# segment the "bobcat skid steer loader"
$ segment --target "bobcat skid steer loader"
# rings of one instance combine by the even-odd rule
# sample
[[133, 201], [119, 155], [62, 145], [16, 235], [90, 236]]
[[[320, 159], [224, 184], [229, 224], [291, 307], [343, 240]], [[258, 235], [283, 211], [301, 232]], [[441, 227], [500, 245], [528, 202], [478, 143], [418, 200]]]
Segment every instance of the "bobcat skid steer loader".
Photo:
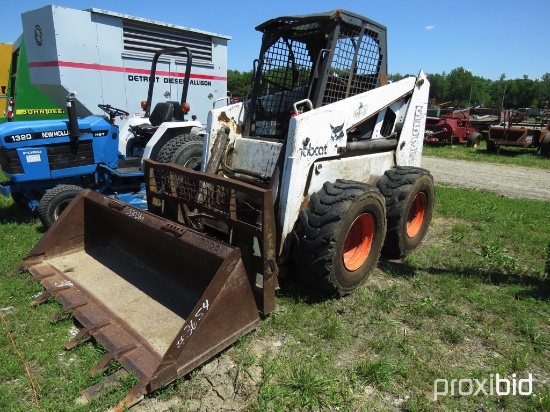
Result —
[[63, 312], [71, 312], [83, 327], [68, 347], [93, 336], [109, 351], [93, 372], [103, 371], [111, 361], [118, 361], [124, 370], [134, 373], [140, 379], [118, 406], [122, 407], [186, 374], [256, 327], [261, 317], [273, 312], [280, 268], [324, 292], [346, 295], [365, 282], [382, 253], [398, 258], [412, 251], [424, 237], [431, 220], [434, 197], [433, 179], [428, 171], [420, 168], [429, 85], [424, 73], [386, 85], [386, 28], [354, 13], [337, 10], [326, 13], [275, 18], [256, 27], [264, 34], [259, 57], [255, 62], [253, 88], [248, 100], [210, 111], [206, 139], [201, 143], [202, 159], [196, 170], [183, 166], [189, 153], [196, 153], [198, 142], [188, 142], [174, 149], [169, 164], [146, 160], [144, 164], [148, 212], [91, 191], [83, 192], [66, 210], [22, 263], [46, 289], [38, 304], [53, 295], [63, 303]]

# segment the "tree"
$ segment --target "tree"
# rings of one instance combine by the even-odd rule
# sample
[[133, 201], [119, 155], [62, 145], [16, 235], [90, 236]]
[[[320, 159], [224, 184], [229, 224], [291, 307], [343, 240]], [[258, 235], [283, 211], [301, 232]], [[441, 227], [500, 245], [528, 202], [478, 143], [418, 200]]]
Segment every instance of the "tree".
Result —
[[448, 97], [447, 88], [447, 79], [445, 73], [441, 74], [435, 74], [427, 76], [430, 83], [430, 99], [434, 99], [437, 104], [449, 101]]
[[490, 107], [503, 108], [503, 103], [507, 90], [507, 86], [505, 80], [494, 81], [490, 86], [489, 90], [490, 96]]
[[[449, 102], [449, 104], [463, 106], [478, 106], [504, 108], [508, 109], [524, 107], [541, 108], [548, 108], [550, 104], [550, 73], [546, 73], [536, 80], [529, 79], [526, 75], [519, 79], [513, 79], [507, 80], [505, 73], [501, 74], [499, 80], [494, 81], [474, 75], [463, 67], [459, 67], [447, 74], [444, 72], [440, 74], [427, 74], [430, 82], [430, 100], [438, 104]], [[232, 96], [246, 98], [251, 91], [253, 71], [245, 72], [240, 72], [236, 70], [228, 70], [228, 90]], [[388, 80], [395, 82], [409, 76], [398, 73], [388, 75]], [[305, 77], [309, 73], [304, 73], [300, 75]]]
[[392, 82], [395, 82], [401, 80], [406, 77], [408, 76], [406, 75], [402, 75], [399, 73], [395, 73], [397, 74], [389, 74], [388, 76], [388, 80]]
[[228, 79], [227, 83], [228, 91], [231, 95], [235, 97], [237, 96], [245, 98], [250, 93], [252, 85], [252, 71], [242, 73], [236, 70], [228, 70]]
[[472, 72], [465, 70], [462, 66], [451, 71], [447, 77], [448, 87], [448, 98], [457, 104], [464, 106], [468, 104], [472, 90], [473, 80]]

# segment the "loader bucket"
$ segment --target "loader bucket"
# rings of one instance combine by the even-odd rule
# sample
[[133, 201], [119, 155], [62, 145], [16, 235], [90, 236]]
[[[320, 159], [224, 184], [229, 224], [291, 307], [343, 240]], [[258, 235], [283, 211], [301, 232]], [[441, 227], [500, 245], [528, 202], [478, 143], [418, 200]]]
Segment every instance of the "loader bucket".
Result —
[[69, 206], [29, 254], [22, 264], [45, 288], [44, 294], [34, 301], [34, 306], [54, 295], [62, 304], [61, 315], [72, 313], [83, 328], [67, 345], [68, 349], [92, 337], [103, 344], [108, 352], [91, 373], [103, 372], [111, 361], [118, 361], [126, 371], [134, 373], [139, 380], [119, 405], [119, 409], [132, 404], [145, 393], [153, 391], [186, 374], [256, 327], [260, 319], [249, 279], [239, 249], [191, 229], [88, 190], [82, 192]]

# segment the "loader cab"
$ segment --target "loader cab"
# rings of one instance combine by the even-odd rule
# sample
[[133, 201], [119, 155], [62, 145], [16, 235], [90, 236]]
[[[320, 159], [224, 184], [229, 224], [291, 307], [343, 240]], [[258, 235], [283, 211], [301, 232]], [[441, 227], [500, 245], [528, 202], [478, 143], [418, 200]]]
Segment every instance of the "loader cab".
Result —
[[269, 20], [255, 28], [263, 33], [260, 55], [254, 66], [254, 82], [245, 120], [244, 136], [283, 139], [287, 136], [289, 122], [292, 114], [320, 107], [372, 89], [386, 83], [387, 65], [386, 40], [386, 28], [364, 17], [339, 9], [331, 12], [301, 16], [282, 17]]

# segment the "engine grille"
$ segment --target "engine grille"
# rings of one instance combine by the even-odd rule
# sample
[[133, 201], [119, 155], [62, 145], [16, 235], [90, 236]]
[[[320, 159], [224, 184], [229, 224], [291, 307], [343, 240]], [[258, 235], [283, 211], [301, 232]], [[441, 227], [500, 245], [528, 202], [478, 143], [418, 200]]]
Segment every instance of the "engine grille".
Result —
[[51, 170], [57, 170], [67, 168], [94, 164], [94, 157], [92, 144], [91, 140], [86, 142], [81, 142], [76, 150], [68, 143], [65, 143], [57, 145], [48, 146], [47, 149], [49, 166]]
[[0, 150], [0, 166], [4, 172], [11, 174], [18, 174], [23, 173], [22, 166], [16, 151], [14, 150]]
[[[190, 49], [193, 55], [193, 64], [201, 64], [212, 65], [213, 55], [212, 39], [210, 36], [190, 33], [183, 34], [175, 30], [165, 29], [143, 23], [143, 24], [124, 22], [123, 29], [124, 53], [131, 57], [140, 57], [151, 58], [158, 50], [166, 48], [186, 46]], [[186, 54], [176, 54], [174, 55], [164, 55], [175, 57], [186, 63]]]
[[[73, 167], [90, 165], [94, 165], [94, 154], [91, 140], [86, 142], [80, 142], [79, 146], [76, 150], [68, 143], [53, 145], [47, 147], [48, 161], [50, 170], [58, 170]], [[20, 174], [24, 173], [23, 167], [16, 150], [0, 150], [0, 165], [3, 171], [10, 174]]]

